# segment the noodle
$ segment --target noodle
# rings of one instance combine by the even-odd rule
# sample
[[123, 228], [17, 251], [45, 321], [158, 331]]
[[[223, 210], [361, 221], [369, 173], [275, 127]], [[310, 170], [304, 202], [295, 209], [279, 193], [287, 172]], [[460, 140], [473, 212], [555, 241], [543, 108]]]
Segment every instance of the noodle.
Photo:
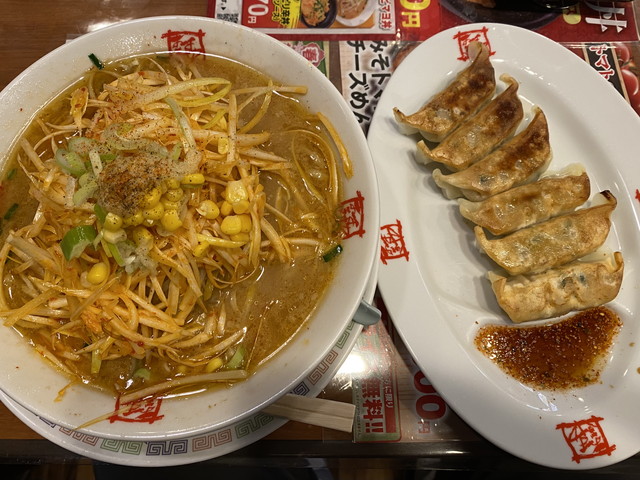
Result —
[[18, 328], [54, 366], [88, 383], [134, 399], [190, 384], [237, 381], [283, 346], [315, 308], [336, 268], [322, 261], [322, 254], [340, 242], [338, 158], [350, 176], [351, 166], [342, 144], [326, 118], [306, 113], [291, 96], [306, 93], [305, 86], [282, 86], [248, 68], [222, 59], [160, 56], [131, 58], [89, 75], [47, 109], [18, 143], [15, 154], [29, 182], [28, 194], [35, 207], [35, 218], [25, 226], [15, 225], [0, 253], [0, 271], [5, 287], [0, 295], [0, 312], [6, 326]]

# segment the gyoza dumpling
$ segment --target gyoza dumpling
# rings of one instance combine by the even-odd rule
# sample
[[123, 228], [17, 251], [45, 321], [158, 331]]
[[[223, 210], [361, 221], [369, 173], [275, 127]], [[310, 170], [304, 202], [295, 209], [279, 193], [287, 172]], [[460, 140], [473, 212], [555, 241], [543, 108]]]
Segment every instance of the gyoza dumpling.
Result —
[[605, 242], [611, 226], [610, 216], [618, 203], [610, 191], [604, 191], [599, 194], [604, 201], [604, 204], [578, 210], [517, 231], [504, 237], [491, 240], [487, 238], [482, 227], [476, 226], [474, 230], [479, 247], [491, 258], [511, 275], [542, 272], [577, 259], [593, 251]]
[[611, 301], [617, 296], [622, 282], [624, 265], [622, 253], [616, 252], [603, 260], [592, 262], [577, 261], [539, 274], [508, 277], [489, 271], [488, 276], [500, 307], [506, 312], [511, 320], [517, 323], [559, 316], [574, 310], [579, 310], [599, 306]]
[[534, 106], [534, 116], [525, 129], [507, 141], [498, 148], [476, 163], [461, 171], [446, 176], [438, 169], [434, 170], [433, 175], [434, 180], [448, 198], [455, 198], [463, 196], [473, 201], [479, 201], [529, 181], [537, 175], [545, 170], [552, 158], [547, 121], [543, 111]]
[[410, 115], [405, 115], [398, 108], [394, 108], [394, 114], [398, 123], [405, 127], [408, 133], [414, 133], [417, 129], [428, 141], [440, 142], [464, 121], [473, 114], [493, 96], [496, 84], [494, 70], [489, 58], [490, 52], [486, 46], [479, 42], [472, 42], [469, 46], [468, 51], [469, 57], [473, 59], [472, 63], [457, 75], [455, 79], [443, 90], [430, 99], [419, 111]]
[[571, 211], [586, 202], [590, 195], [590, 183], [589, 178], [582, 165], [573, 164], [557, 174], [543, 178], [535, 182], [510, 189], [479, 202], [474, 202], [464, 199], [458, 199], [460, 211], [463, 217], [488, 230], [494, 235], [503, 235], [549, 219], [557, 215]]
[[507, 88], [434, 148], [430, 149], [422, 139], [418, 144], [418, 155], [417, 160], [422, 163], [437, 162], [444, 164], [452, 171], [462, 170], [484, 157], [513, 134], [524, 116], [523, 107], [518, 95], [518, 81], [504, 73], [499, 79], [508, 84]]

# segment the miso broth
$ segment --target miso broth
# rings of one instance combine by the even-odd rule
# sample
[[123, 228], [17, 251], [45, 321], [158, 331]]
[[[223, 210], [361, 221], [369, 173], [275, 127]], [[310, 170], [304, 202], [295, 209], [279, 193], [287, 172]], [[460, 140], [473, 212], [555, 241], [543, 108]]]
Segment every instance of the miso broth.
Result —
[[[44, 108], [16, 145], [7, 161], [0, 199], [0, 216], [16, 202], [15, 216], [3, 223], [2, 274], [4, 287], [0, 305], [9, 323], [60, 369], [90, 385], [120, 394], [161, 385], [139, 396], [170, 391], [174, 379], [210, 373], [205, 382], [225, 384], [245, 378], [285, 346], [309, 320], [336, 273], [340, 257], [325, 262], [323, 255], [340, 245], [340, 160], [323, 118], [307, 111], [298, 100], [305, 88], [283, 86], [243, 64], [211, 55], [186, 56], [165, 53], [126, 59], [92, 71]], [[215, 375], [239, 371], [241, 375]]]

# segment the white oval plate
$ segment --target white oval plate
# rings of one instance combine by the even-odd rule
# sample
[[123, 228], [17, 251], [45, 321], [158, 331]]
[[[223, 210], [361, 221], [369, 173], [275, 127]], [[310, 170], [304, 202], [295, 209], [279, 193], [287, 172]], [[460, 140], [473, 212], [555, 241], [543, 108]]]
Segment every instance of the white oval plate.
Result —
[[[82, 429], [85, 434], [105, 438], [135, 440], [164, 440], [190, 436], [237, 422], [259, 411], [285, 393], [313, 371], [336, 343], [356, 311], [378, 256], [379, 198], [375, 173], [365, 137], [349, 107], [333, 84], [316, 67], [290, 48], [266, 35], [239, 25], [201, 17], [174, 16], [146, 18], [117, 24], [82, 36], [53, 51], [28, 68], [0, 93], [0, 150], [5, 151], [38, 109], [93, 66], [87, 56], [92, 53], [105, 62], [141, 53], [187, 49], [195, 55], [202, 51], [235, 59], [269, 75], [277, 81], [287, 84], [309, 85], [309, 93], [299, 100], [312, 111], [322, 111], [341, 134], [354, 164], [354, 176], [344, 183], [344, 212], [350, 228], [336, 276], [312, 318], [282, 350], [248, 379], [229, 389], [220, 389], [182, 398], [171, 398], [158, 402], [145, 402], [130, 409], [114, 421], [106, 420]], [[59, 391], [69, 384], [69, 379], [46, 364], [30, 346], [11, 329], [0, 327], [0, 388], [16, 402], [43, 418], [70, 429], [114, 411], [115, 403], [113, 396], [76, 384], [68, 388], [60, 401], [56, 401]]]
[[[640, 417], [637, 406], [640, 398], [640, 351], [638, 262], [640, 258], [639, 206], [636, 191], [640, 186], [640, 119], [613, 87], [588, 64], [560, 45], [527, 30], [500, 24], [469, 24], [439, 33], [416, 48], [402, 63], [390, 79], [377, 106], [368, 138], [381, 183], [382, 264], [379, 276], [379, 288], [393, 320], [416, 361], [451, 407], [483, 436], [509, 452], [530, 461], [557, 468], [582, 469], [605, 466], [632, 456], [640, 450]], [[479, 326], [488, 323], [508, 323], [496, 302], [484, 273], [496, 266], [476, 250], [472, 228], [461, 218], [455, 201], [446, 200], [425, 167], [414, 161], [417, 138], [400, 134], [392, 114], [393, 106], [407, 112], [417, 111], [428, 98], [446, 85], [463, 66], [459, 41], [476, 37], [489, 43], [497, 76], [506, 72], [521, 82], [520, 92], [529, 113], [531, 104], [538, 104], [547, 115], [554, 158], [549, 169], [557, 169], [569, 163], [583, 162], [591, 178], [593, 193], [609, 188], [619, 200], [606, 246], [623, 251], [626, 272], [620, 293], [611, 306], [625, 322], [602, 375], [601, 383], [563, 394], [531, 389], [512, 379], [474, 348], [473, 340]]]

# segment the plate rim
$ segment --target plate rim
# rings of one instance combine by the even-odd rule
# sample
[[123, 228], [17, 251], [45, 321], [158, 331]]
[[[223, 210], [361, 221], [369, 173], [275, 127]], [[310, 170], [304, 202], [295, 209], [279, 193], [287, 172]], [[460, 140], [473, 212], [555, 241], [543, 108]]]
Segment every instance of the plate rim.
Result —
[[[533, 452], [525, 452], [508, 439], [484, 428], [491, 419], [487, 417], [481, 421], [468, 411], [468, 405], [454, 394], [446, 384], [446, 373], [439, 371], [439, 367], [424, 365], [430, 360], [434, 360], [435, 354], [427, 359], [423, 348], [417, 348], [416, 329], [407, 327], [411, 320], [403, 317], [417, 313], [403, 293], [400, 300], [398, 292], [398, 275], [408, 275], [408, 271], [414, 269], [410, 280], [421, 279], [421, 273], [415, 263], [405, 262], [393, 265], [391, 260], [387, 265], [380, 266], [379, 285], [380, 292], [398, 332], [416, 362], [456, 413], [483, 436], [504, 450], [532, 462], [553, 467], [567, 469], [583, 469], [601, 467], [620, 461], [640, 451], [640, 438], [633, 451], [620, 455], [620, 448], [608, 457], [597, 457], [588, 462], [573, 464], [564, 460], [537, 458]], [[403, 106], [390, 103], [395, 94], [394, 90], [408, 75], [419, 76], [421, 72], [415, 68], [417, 64], [427, 52], [433, 54], [436, 46], [462, 31], [486, 29], [490, 32], [499, 32], [501, 41], [511, 36], [511, 41], [533, 40], [536, 46], [542, 45], [562, 53], [564, 59], [569, 65], [601, 88], [607, 85], [613, 95], [606, 95], [606, 101], [625, 111], [625, 119], [630, 119], [624, 131], [631, 132], [640, 127], [640, 119], [620, 94], [613, 89], [593, 68], [563, 46], [537, 33], [515, 26], [491, 23], [478, 23], [457, 26], [439, 33], [422, 43], [403, 60], [387, 84], [378, 104], [369, 130], [368, 141], [381, 178], [386, 174], [384, 168], [380, 168], [384, 161], [377, 152], [381, 144], [381, 135], [390, 130], [391, 111], [381, 111], [379, 107]], [[380, 183], [382, 217], [381, 226], [399, 216], [400, 211], [390, 211], [391, 206], [403, 192], [398, 192], [399, 188], [392, 189], [388, 184]], [[456, 354], [467, 358], [470, 349], [456, 342], [451, 345]], [[631, 203], [636, 229], [638, 225], [638, 207]], [[442, 347], [430, 341], [429, 346], [443, 353]], [[482, 413], [495, 415], [495, 411], [485, 409]], [[465, 363], [477, 368], [470, 360], [466, 358]], [[631, 288], [636, 288], [629, 279], [626, 284]], [[634, 278], [638, 275], [630, 270], [628, 274]], [[452, 332], [444, 332], [448, 340]], [[429, 65], [433, 72], [432, 58]], [[402, 208], [405, 204], [393, 205]], [[478, 386], [478, 381], [473, 385]]]

